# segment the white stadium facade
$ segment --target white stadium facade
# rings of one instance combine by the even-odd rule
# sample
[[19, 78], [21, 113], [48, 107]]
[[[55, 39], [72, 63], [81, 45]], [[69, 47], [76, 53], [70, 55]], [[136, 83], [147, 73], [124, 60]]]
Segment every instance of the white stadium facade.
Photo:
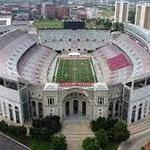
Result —
[[[0, 36], [0, 118], [11, 124], [18, 125], [23, 125], [35, 118], [41, 118], [50, 115], [59, 115], [62, 121], [66, 118], [76, 115], [83, 116], [90, 120], [98, 118], [99, 116], [106, 117], [114, 117], [121, 118], [126, 121], [129, 126], [136, 123], [144, 121], [149, 118], [150, 110], [150, 32], [134, 25], [125, 23], [125, 33], [121, 33], [115, 36], [108, 31], [102, 30], [65, 30], [61, 29], [57, 30], [43, 30], [38, 32], [36, 36], [32, 35], [20, 30], [11, 30], [5, 33]], [[57, 57], [91, 57], [95, 73], [97, 77], [97, 81], [93, 83], [57, 83], [52, 80], [57, 70]], [[70, 52], [78, 52], [79, 56], [69, 56]]]

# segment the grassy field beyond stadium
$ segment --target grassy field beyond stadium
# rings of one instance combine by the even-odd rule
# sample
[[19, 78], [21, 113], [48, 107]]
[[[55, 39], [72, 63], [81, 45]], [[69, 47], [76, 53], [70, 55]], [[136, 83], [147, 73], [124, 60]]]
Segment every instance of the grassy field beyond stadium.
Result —
[[90, 58], [88, 61], [88, 59], [74, 60], [64, 59], [60, 59], [59, 61], [57, 73], [55, 78], [55, 82], [93, 82], [95, 81], [94, 76], [92, 70]]

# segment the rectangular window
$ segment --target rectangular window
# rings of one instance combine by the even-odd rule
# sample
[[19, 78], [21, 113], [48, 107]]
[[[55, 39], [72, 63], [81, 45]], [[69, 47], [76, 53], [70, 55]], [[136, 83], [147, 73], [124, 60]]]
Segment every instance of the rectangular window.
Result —
[[7, 116], [7, 111], [6, 104], [7, 103], [3, 102], [3, 107], [6, 118]]
[[104, 97], [99, 96], [98, 99], [98, 104], [100, 105], [104, 105]]
[[6, 87], [9, 88], [16, 90], [18, 90], [18, 86], [17, 83], [8, 81], [6, 81]]
[[148, 78], [147, 81], [146, 85], [150, 85], [150, 78]]
[[4, 86], [4, 80], [0, 78], [0, 85]]
[[126, 88], [124, 88], [123, 96], [124, 100], [129, 101], [130, 99], [130, 90]]
[[52, 97], [48, 97], [48, 105], [54, 105], [54, 98]]
[[145, 86], [145, 79], [138, 81], [134, 81], [134, 90], [141, 88]]
[[16, 122], [19, 123], [20, 123], [19, 111], [15, 111], [16, 117]]

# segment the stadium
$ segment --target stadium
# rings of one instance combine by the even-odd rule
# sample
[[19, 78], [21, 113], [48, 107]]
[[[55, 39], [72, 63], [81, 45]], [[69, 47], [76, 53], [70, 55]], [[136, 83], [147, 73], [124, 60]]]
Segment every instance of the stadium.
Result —
[[[123, 119], [131, 127], [138, 123], [141, 123], [143, 128], [148, 128], [149, 124], [148, 120], [150, 112], [150, 97], [149, 93], [150, 89], [150, 32], [139, 27], [125, 22], [125, 33], [111, 33], [107, 30], [89, 30], [84, 29], [76, 30], [65, 29], [49, 30], [41, 30], [35, 35], [16, 29], [11, 30], [5, 33], [0, 36], [0, 118], [11, 124], [18, 125], [23, 125], [35, 118], [42, 118], [49, 115], [59, 115], [62, 121], [75, 116], [87, 119], [90, 121], [99, 117], [115, 117]], [[138, 130], [142, 130], [140, 124]]]

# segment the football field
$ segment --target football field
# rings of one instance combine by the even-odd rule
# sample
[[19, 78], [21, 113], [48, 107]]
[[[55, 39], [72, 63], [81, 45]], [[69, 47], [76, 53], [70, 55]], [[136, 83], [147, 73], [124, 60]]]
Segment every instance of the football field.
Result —
[[92, 71], [91, 60], [89, 59], [70, 60], [68, 59], [59, 59], [58, 66], [58, 68], [55, 79], [56, 82], [93, 82], [95, 81], [94, 76]]

